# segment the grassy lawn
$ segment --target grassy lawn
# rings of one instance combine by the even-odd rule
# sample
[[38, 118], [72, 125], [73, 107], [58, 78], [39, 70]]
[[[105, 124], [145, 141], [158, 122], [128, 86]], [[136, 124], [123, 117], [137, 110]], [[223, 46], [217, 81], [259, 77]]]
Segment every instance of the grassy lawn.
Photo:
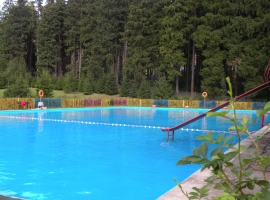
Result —
[[[119, 95], [115, 95], [97, 94], [85, 95], [82, 93], [75, 93], [65, 94], [64, 91], [60, 90], [55, 90], [53, 91], [54, 97], [52, 98], [99, 98], [103, 99], [108, 98], [119, 98]], [[38, 98], [38, 97], [37, 93], [36, 88], [30, 88], [32, 95], [32, 97]], [[0, 98], [3, 98], [4, 96], [3, 91], [4, 93], [4, 89], [0, 89]]]

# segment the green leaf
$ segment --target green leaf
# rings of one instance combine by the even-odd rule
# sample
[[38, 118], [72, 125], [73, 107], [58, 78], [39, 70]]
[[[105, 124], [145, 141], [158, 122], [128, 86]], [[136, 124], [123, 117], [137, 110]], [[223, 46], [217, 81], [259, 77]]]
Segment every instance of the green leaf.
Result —
[[191, 156], [187, 156], [180, 159], [176, 164], [177, 166], [180, 165], [184, 165], [193, 163], [196, 164], [202, 164], [208, 162], [208, 160], [204, 158], [202, 158], [198, 156], [193, 155]]
[[247, 159], [243, 159], [242, 162], [244, 166], [249, 164], [255, 161], [254, 160], [253, 158], [249, 158]]
[[243, 175], [247, 176], [248, 177], [253, 174], [253, 170], [251, 169], [246, 169], [248, 170], [244, 171]]
[[230, 97], [232, 97], [232, 86], [230, 81], [230, 77], [227, 77], [226, 80], [228, 84], [229, 88], [228, 94], [229, 92]]
[[229, 111], [223, 111], [221, 112], [207, 112], [206, 115], [207, 117], [211, 117], [218, 116], [222, 117], [226, 116]]
[[236, 197], [238, 196], [235, 194], [230, 194], [225, 192], [221, 194], [220, 194], [213, 199], [214, 200], [235, 200], [235, 196]]
[[251, 190], [253, 190], [255, 186], [250, 182], [248, 183], [247, 184], [247, 188]]
[[223, 182], [222, 185], [227, 191], [231, 188], [230, 187], [228, 183], [227, 182]]
[[195, 197], [195, 196], [198, 197], [199, 197], [199, 194], [195, 192], [190, 192], [189, 194]]
[[267, 102], [264, 107], [264, 111], [265, 110], [269, 111], [270, 109], [270, 102]]
[[213, 141], [213, 132], [207, 132], [208, 138], [209, 143], [211, 141]]
[[261, 186], [268, 187], [270, 186], [269, 182], [265, 180], [260, 180], [256, 181], [256, 184]]
[[227, 136], [224, 140], [224, 144], [227, 144], [229, 140], [230, 141], [233, 137], [234, 136], [231, 135]]
[[196, 139], [199, 140], [208, 141], [208, 138], [205, 136], [197, 136]]
[[225, 156], [225, 154], [221, 153], [217, 153], [217, 155], [220, 159], [224, 160]]
[[247, 122], [248, 122], [248, 118], [246, 117], [245, 116], [241, 122], [242, 125], [245, 126], [246, 126]]
[[262, 188], [261, 191], [263, 195], [264, 199], [270, 199], [270, 193], [266, 188]]
[[247, 151], [247, 147], [243, 145], [240, 145], [240, 151], [242, 152], [246, 152]]
[[218, 134], [217, 139], [218, 144], [220, 144], [224, 137], [224, 135], [222, 134]]
[[225, 155], [224, 161], [225, 159], [225, 161], [229, 161], [235, 157], [237, 154], [238, 156], [238, 152], [236, 151], [232, 152], [230, 152], [226, 154]]
[[212, 158], [218, 154], [218, 153], [222, 153], [224, 149], [225, 148], [220, 147], [215, 149], [211, 152], [210, 157]]
[[203, 157], [206, 158], [207, 156], [208, 151], [208, 147], [207, 142], [206, 144], [205, 142], [201, 144], [199, 148], [200, 148], [200, 152]]
[[185, 157], [184, 157], [179, 160], [176, 164], [178, 167], [178, 165], [182, 165], [191, 164], [191, 162], [189, 158], [187, 157], [189, 156]]
[[196, 148], [193, 150], [193, 155], [198, 156], [199, 156], [201, 155], [200, 151], [200, 147]]

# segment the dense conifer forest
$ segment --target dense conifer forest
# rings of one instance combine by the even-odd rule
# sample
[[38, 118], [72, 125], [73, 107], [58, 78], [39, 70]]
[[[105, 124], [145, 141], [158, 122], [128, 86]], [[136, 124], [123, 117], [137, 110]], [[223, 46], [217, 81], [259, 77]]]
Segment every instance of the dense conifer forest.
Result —
[[[86, 94], [99, 93], [129, 97], [166, 99], [177, 98], [181, 93], [188, 92], [192, 100], [195, 92], [199, 93], [206, 91], [211, 98], [226, 96], [227, 90], [225, 78], [229, 76], [234, 86], [234, 95], [238, 95], [263, 83], [263, 73], [270, 57], [270, 0], [264, 0], [171, 0], [50, 0], [44, 1], [38, 0], [34, 2], [25, 0], [6, 0], [2, 6], [0, 22], [0, 88], [6, 88], [5, 96], [17, 96], [11, 92], [12, 88], [25, 87], [35, 87], [41, 89], [46, 86], [59, 90], [63, 90], [67, 93], [80, 91]], [[268, 89], [253, 96], [257, 98], [266, 98], [270, 93]], [[51, 92], [45, 92], [46, 97], [52, 96]]]

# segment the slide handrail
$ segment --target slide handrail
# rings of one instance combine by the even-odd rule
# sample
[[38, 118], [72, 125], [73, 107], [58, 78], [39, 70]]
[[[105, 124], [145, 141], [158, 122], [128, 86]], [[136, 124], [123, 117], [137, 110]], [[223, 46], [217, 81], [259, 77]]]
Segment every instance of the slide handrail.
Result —
[[[163, 128], [160, 130], [169, 132], [171, 131], [174, 131], [185, 126], [189, 124], [206, 116], [208, 112], [214, 112], [220, 109], [229, 105], [230, 101], [228, 101], [204, 113], [189, 120], [185, 122], [170, 128]], [[250, 90], [236, 97], [235, 101], [237, 101], [252, 94], [268, 87], [269, 87], [270, 83], [270, 81], [266, 80], [268, 81], [263, 84], [258, 86], [257, 87]]]

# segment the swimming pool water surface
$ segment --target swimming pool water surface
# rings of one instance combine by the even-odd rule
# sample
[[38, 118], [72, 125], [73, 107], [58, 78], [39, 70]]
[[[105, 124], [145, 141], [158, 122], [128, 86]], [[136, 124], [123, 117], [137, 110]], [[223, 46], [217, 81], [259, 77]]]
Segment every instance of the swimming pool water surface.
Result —
[[[201, 167], [193, 164], [181, 167], [175, 165], [180, 158], [190, 154], [194, 148], [200, 145], [200, 141], [196, 141], [196, 136], [201, 135], [203, 130], [228, 131], [230, 123], [220, 118], [204, 118], [185, 127], [175, 132], [175, 140], [166, 142], [166, 133], [161, 131], [161, 127], [172, 127], [205, 112], [207, 110], [183, 109], [116, 107], [112, 108], [101, 108], [29, 111], [29, 110], [0, 112], [0, 194], [34, 200], [51, 199], [55, 200], [112, 199], [118, 200], [127, 199], [139, 199], [143, 200], [156, 199], [170, 189], [175, 186], [174, 178], [181, 182]], [[247, 116], [251, 120], [256, 118], [254, 111], [239, 111], [239, 117]], [[259, 130], [259, 123], [251, 127], [251, 130]], [[264, 121], [268, 122], [268, 115]]]

